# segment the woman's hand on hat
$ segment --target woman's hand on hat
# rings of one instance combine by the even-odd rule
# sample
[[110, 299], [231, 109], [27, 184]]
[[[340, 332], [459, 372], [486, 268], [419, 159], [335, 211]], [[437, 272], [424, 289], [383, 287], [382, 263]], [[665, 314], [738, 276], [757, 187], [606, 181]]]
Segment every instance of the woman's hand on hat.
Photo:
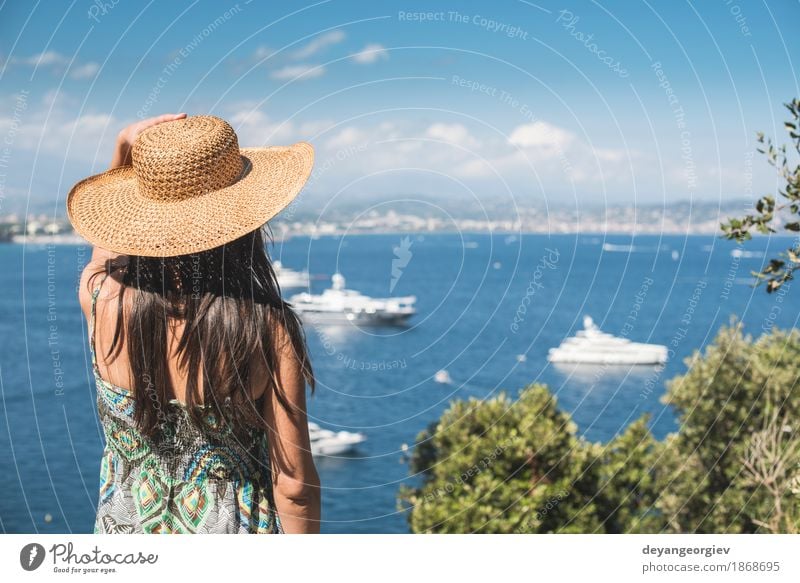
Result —
[[119, 133], [117, 138], [110, 168], [116, 168], [122, 166], [131, 164], [131, 152], [133, 144], [140, 133], [145, 130], [161, 123], [182, 119], [186, 117], [187, 113], [180, 113], [176, 114], [166, 114], [142, 120], [126, 127]]

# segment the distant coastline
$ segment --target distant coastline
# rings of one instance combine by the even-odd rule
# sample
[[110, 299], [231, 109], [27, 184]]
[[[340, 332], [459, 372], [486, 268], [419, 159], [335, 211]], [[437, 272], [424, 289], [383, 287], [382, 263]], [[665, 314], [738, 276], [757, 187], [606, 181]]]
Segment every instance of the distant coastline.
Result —
[[66, 233], [54, 235], [14, 235], [7, 241], [3, 241], [6, 243], [20, 245], [89, 245], [88, 241], [76, 234], [72, 233]]
[[[468, 208], [453, 209], [452, 213], [429, 213], [423, 209], [399, 203], [386, 212], [360, 212], [354, 207], [344, 207], [321, 216], [312, 212], [287, 212], [269, 225], [275, 241], [292, 237], [305, 236], [315, 238], [326, 236], [361, 235], [420, 235], [438, 233], [487, 234], [506, 235], [541, 234], [545, 235], [574, 234], [601, 236], [687, 235], [721, 235], [721, 222], [749, 211], [746, 204], [731, 202], [724, 205], [684, 202], [661, 206], [614, 206], [577, 209], [554, 208], [546, 209], [531, 207], [515, 209], [515, 214], [509, 218], [508, 209], [496, 206], [478, 211]], [[66, 218], [43, 215], [8, 215], [0, 218], [0, 241], [27, 244], [87, 244], [74, 230]]]
[[[318, 234], [300, 233], [293, 233], [283, 237], [279, 236], [273, 237], [276, 243], [291, 238], [305, 238], [316, 239], [347, 236], [369, 236], [440, 235], [492, 235], [510, 237], [532, 235], [576, 235], [596, 237], [648, 237], [671, 236], [704, 237], [721, 234], [715, 231], [675, 232], [671, 231], [666, 232], [588, 231], [560, 231], [556, 232], [536, 231], [514, 231], [498, 230], [494, 231], [476, 230], [444, 230], [432, 231], [387, 230], [383, 231], [343, 231]], [[60, 246], [88, 246], [92, 244], [76, 234], [60, 234], [56, 235], [13, 236], [10, 240], [0, 241], [0, 245], [43, 246], [51, 245]], [[772, 238], [783, 238], [792, 239], [790, 235], [773, 234]], [[768, 236], [754, 232], [753, 237], [758, 238]], [[736, 244], [731, 243], [733, 248]]]

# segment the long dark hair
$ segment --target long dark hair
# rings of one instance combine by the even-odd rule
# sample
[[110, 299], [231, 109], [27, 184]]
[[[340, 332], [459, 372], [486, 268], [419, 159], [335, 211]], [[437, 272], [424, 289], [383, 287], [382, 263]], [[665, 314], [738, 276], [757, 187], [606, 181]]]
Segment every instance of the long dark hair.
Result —
[[[278, 381], [279, 343], [288, 342], [301, 365], [304, 378], [314, 391], [314, 378], [301, 322], [289, 304], [282, 299], [278, 282], [267, 253], [262, 229], [257, 229], [234, 241], [213, 249], [193, 254], [160, 258], [127, 255], [107, 262], [104, 270], [112, 274], [119, 270], [121, 287], [117, 307], [116, 329], [107, 357], [117, 357], [125, 339], [134, 385], [132, 389], [135, 401], [134, 420], [143, 435], [153, 436], [159, 432], [172, 390], [167, 362], [169, 321], [178, 319], [186, 323], [177, 347], [179, 368], [188, 372], [185, 404], [194, 421], [201, 422], [201, 414], [197, 409], [199, 387], [198, 376], [202, 365], [203, 390], [202, 402], [236, 433], [251, 427], [266, 427], [259, 408], [251, 393], [252, 358], [260, 358], [266, 371], [264, 398], [269, 398], [273, 390], [284, 408], [293, 413]], [[124, 295], [132, 294], [130, 313], [123, 315]], [[102, 272], [91, 275], [90, 281]]]

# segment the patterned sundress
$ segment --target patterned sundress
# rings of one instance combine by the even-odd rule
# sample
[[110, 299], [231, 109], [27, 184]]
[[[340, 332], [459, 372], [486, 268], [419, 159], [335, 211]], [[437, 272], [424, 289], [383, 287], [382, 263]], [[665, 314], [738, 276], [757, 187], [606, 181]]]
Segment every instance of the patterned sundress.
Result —
[[200, 405], [203, 422], [201, 427], [191, 419], [185, 405], [173, 398], [162, 417], [162, 430], [156, 439], [145, 438], [137, 429], [133, 420], [135, 402], [127, 389], [112, 384], [101, 378], [95, 351], [95, 331], [96, 301], [106, 273], [92, 294], [90, 350], [97, 388], [97, 405], [106, 443], [101, 461], [99, 501], [94, 529], [94, 533], [284, 533], [274, 503], [266, 432], [254, 430], [243, 438], [234, 436], [230, 430], [221, 428], [211, 411]]

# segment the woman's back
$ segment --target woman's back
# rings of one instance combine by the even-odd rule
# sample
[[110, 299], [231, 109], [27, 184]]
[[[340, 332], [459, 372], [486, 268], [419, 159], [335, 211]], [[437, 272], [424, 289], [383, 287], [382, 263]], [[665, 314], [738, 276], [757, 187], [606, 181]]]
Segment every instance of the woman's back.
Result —
[[[103, 283], [96, 300], [95, 341], [99, 356], [97, 364], [102, 378], [116, 386], [129, 388], [134, 386], [126, 339], [121, 337], [119, 343], [119, 348], [115, 347], [113, 359], [102, 358], [108, 351], [114, 337], [116, 327], [119, 296], [123, 287], [114, 275], [110, 275]], [[168, 353], [167, 365], [173, 393], [170, 397], [182, 403], [188, 402], [186, 396], [188, 381], [187, 370], [179, 365], [178, 348], [179, 340], [185, 329], [185, 321], [171, 318], [168, 322], [167, 343]], [[102, 274], [92, 280], [92, 276], [105, 269], [105, 265], [92, 262], [85, 267], [81, 279], [79, 300], [88, 322], [92, 305], [92, 294], [90, 290], [96, 288]], [[261, 359], [255, 354], [251, 360], [252, 371], [249, 393], [254, 401], [260, 398], [264, 393], [264, 380], [265, 371]], [[129, 293], [123, 302], [123, 318], [130, 313], [131, 298]], [[198, 395], [204, 394], [202, 367], [197, 375]], [[108, 256], [118, 263], [120, 259], [113, 255]]]
[[[157, 414], [159, 430], [154, 436], [147, 437], [140, 432], [134, 420], [135, 401], [130, 390], [112, 381], [130, 374], [125, 359], [115, 358], [113, 367], [104, 366], [108, 376], [103, 375], [98, 351], [100, 338], [111, 338], [119, 284], [107, 286], [105, 298], [99, 299], [104, 284], [113, 283], [114, 279], [103, 274], [89, 299], [90, 350], [97, 389], [97, 405], [106, 440], [100, 471], [100, 493], [95, 533], [269, 533], [282, 531], [273, 498], [267, 434], [261, 427], [234, 434], [205, 403], [196, 405], [200, 422], [190, 415], [185, 404], [186, 378], [174, 357], [170, 359], [169, 369], [175, 395]], [[173, 333], [181, 335], [180, 322]], [[223, 408], [232, 406], [230, 402], [225, 402]], [[124, 346], [119, 355], [125, 356]]]

